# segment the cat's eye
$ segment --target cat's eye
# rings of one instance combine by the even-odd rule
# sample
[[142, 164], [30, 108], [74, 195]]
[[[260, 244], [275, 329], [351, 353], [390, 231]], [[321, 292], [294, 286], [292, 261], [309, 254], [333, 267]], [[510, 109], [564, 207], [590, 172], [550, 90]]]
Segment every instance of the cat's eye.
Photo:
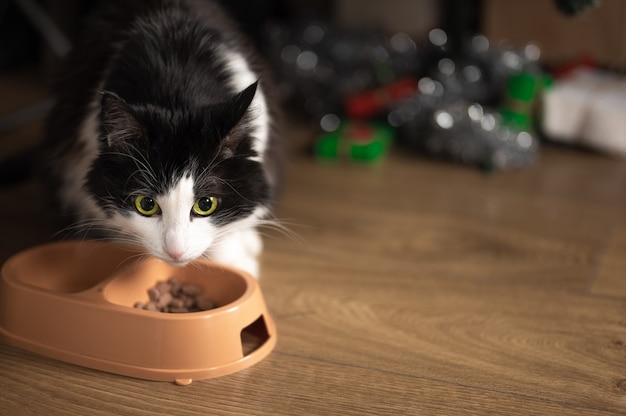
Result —
[[159, 206], [155, 200], [147, 196], [140, 196], [136, 197], [134, 204], [135, 208], [140, 215], [149, 216], [153, 216], [159, 212]]
[[192, 209], [194, 214], [201, 216], [207, 216], [212, 214], [217, 209], [218, 203], [218, 198], [210, 196], [212, 197], [202, 197], [197, 199], [194, 204]]

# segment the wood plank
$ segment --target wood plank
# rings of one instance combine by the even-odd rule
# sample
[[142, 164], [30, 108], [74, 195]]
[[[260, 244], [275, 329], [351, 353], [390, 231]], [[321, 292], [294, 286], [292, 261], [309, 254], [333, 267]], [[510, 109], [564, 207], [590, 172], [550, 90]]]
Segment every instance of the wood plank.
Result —
[[487, 412], [500, 415], [519, 415], [522, 408], [524, 415], [606, 415], [617, 414], [603, 408], [582, 407], [560, 400], [554, 401], [529, 397], [523, 394], [481, 389], [469, 385], [451, 384], [435, 379], [421, 378], [365, 366], [357, 366], [296, 356], [278, 352], [251, 368], [236, 374], [217, 379], [193, 382], [190, 386], [182, 387], [167, 383], [155, 383], [97, 372], [22, 353], [5, 346], [0, 346], [0, 353], [11, 360], [0, 360], [0, 372], [11, 376], [0, 379], [0, 408], [7, 414], [88, 415], [196, 415], [201, 414], [224, 415], [310, 415], [331, 414], [354, 415], [376, 414], [415, 415], [443, 414], [452, 415], [483, 415]]
[[594, 294], [618, 297], [626, 300], [626, 226], [617, 226], [610, 235], [605, 252], [597, 273], [597, 278], [593, 281], [592, 290]]
[[602, 408], [617, 412], [626, 408], [626, 393], [622, 387], [625, 378], [623, 362], [626, 355], [626, 304], [567, 292], [549, 292], [505, 285], [500, 286], [469, 281], [454, 281], [424, 276], [395, 278], [374, 273], [341, 278], [325, 269], [312, 267], [301, 273], [309, 278], [298, 278], [298, 273], [284, 273], [279, 282], [264, 283], [281, 332], [279, 351], [317, 359], [389, 371], [409, 376], [427, 378], [449, 383], [530, 396], [546, 401], [561, 401], [591, 408]]
[[[305, 243], [300, 245], [288, 241], [277, 249], [323, 261], [335, 260], [361, 267], [400, 267], [404, 264], [415, 269], [439, 269], [441, 274], [480, 279], [493, 278], [501, 281], [509, 275], [518, 276], [523, 272], [525, 280], [516, 279], [517, 284], [541, 284], [585, 290], [600, 259], [607, 232], [625, 214], [617, 205], [570, 195], [559, 195], [531, 188], [492, 189], [494, 182], [493, 178], [458, 168], [443, 169], [440, 165], [419, 166], [418, 162], [400, 158], [391, 166], [368, 169], [341, 166], [321, 166], [301, 160], [292, 183], [280, 205], [278, 217], [297, 224], [292, 227]], [[441, 170], [439, 183], [425, 175], [409, 185], [402, 178], [422, 169], [426, 171]], [[603, 195], [609, 200], [615, 193], [607, 190]]]

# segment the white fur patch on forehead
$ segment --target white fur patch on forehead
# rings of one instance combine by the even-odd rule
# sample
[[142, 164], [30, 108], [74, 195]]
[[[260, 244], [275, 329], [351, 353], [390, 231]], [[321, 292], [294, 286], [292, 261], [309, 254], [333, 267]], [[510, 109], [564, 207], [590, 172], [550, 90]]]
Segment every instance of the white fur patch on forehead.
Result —
[[164, 222], [167, 225], [175, 223], [189, 222], [190, 211], [195, 201], [194, 184], [194, 178], [189, 174], [184, 174], [172, 188], [163, 195], [158, 196], [158, 202], [161, 208]]
[[[254, 97], [248, 111], [251, 112], [252, 118], [250, 124], [252, 136], [256, 139], [252, 144], [254, 150], [258, 152], [259, 156], [250, 159], [261, 162], [264, 153], [269, 139], [269, 129], [270, 117], [268, 111], [268, 107], [265, 96], [260, 83], [259, 83]], [[225, 51], [225, 60], [227, 68], [231, 75], [231, 85], [235, 93], [241, 92], [259, 79], [259, 75], [255, 74], [250, 68], [247, 62], [243, 56], [233, 51]]]

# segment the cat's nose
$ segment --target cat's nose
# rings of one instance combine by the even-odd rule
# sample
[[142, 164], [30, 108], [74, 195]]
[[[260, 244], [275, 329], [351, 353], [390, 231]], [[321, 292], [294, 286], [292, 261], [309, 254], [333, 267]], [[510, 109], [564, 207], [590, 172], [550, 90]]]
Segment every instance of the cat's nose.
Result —
[[188, 243], [186, 239], [186, 231], [176, 224], [167, 230], [163, 244], [163, 248], [165, 252], [173, 261], [177, 261], [181, 259], [186, 252], [188, 247]]
[[166, 252], [169, 257], [173, 260], [179, 260], [183, 255], [184, 254], [182, 250], [171, 249], [167, 249]]

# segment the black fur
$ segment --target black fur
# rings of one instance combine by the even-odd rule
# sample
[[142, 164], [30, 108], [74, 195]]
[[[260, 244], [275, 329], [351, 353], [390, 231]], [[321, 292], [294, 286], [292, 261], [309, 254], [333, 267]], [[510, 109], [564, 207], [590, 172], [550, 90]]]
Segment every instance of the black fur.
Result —
[[[195, 194], [217, 196], [221, 201], [221, 211], [229, 213], [215, 217], [223, 222], [229, 222], [241, 215], [247, 215], [258, 205], [269, 205], [270, 197], [269, 186], [260, 164], [247, 158], [257, 156], [250, 144], [253, 139], [243, 131], [233, 131], [244, 115], [254, 97], [256, 83], [225, 103], [175, 110], [141, 104], [130, 105], [115, 94], [108, 92], [103, 93], [101, 118], [102, 134], [100, 138], [100, 154], [89, 173], [86, 186], [99, 200], [103, 208], [110, 211], [134, 210], [132, 197], [139, 193], [151, 195], [164, 194], [176, 179], [187, 173], [196, 178]], [[230, 141], [228, 135], [238, 136], [235, 141]]]
[[[84, 186], [106, 212], [132, 211], [132, 198], [138, 193], [163, 194], [182, 174], [191, 173], [196, 179], [196, 194], [217, 196], [221, 199], [220, 213], [214, 217], [216, 222], [227, 222], [250, 213], [258, 205], [271, 206], [279, 182], [280, 170], [279, 117], [268, 73], [259, 58], [226, 15], [212, 1], [176, 0], [117, 0], [105, 2], [92, 18], [86, 22], [84, 34], [77, 43], [62, 70], [57, 89], [57, 103], [49, 117], [42, 155], [43, 175], [53, 189], [62, 186], [61, 173], [65, 164], [72, 163], [87, 150], [78, 139], [80, 126], [92, 110], [99, 112], [99, 154], [89, 169]], [[252, 116], [246, 112], [257, 90], [257, 82], [243, 91], [232, 91], [229, 75], [222, 58], [224, 51], [235, 51], [243, 55], [254, 72], [261, 75], [258, 82], [267, 100], [272, 124], [268, 146], [264, 155], [255, 155], [252, 136], [247, 126]], [[82, 207], [72, 205], [71, 210], [78, 212]], [[249, 158], [261, 156], [262, 163]]]

